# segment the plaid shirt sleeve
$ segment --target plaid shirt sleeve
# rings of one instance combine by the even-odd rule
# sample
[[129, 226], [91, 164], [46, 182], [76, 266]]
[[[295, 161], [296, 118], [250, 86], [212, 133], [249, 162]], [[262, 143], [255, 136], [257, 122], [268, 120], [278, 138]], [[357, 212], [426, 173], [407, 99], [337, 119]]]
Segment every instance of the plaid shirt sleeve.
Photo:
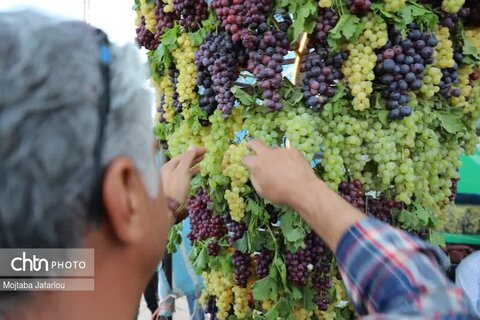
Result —
[[448, 260], [441, 250], [373, 218], [366, 218], [350, 228], [342, 238], [337, 248], [337, 259], [344, 283], [357, 311], [360, 316], [368, 315], [368, 319], [385, 319], [390, 318], [397, 319], [401, 317], [431, 319], [475, 319], [464, 294], [460, 289], [455, 287], [445, 276], [440, 269], [448, 267]]

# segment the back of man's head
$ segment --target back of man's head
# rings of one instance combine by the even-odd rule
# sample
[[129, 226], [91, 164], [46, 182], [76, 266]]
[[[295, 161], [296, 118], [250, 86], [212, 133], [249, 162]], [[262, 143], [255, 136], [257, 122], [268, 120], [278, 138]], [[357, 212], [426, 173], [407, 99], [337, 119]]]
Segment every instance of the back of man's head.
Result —
[[[75, 247], [79, 242], [85, 229], [102, 221], [102, 212], [89, 212], [96, 174], [94, 159], [94, 150], [99, 128], [99, 102], [105, 86], [100, 69], [100, 51], [96, 36], [95, 29], [84, 23], [63, 21], [30, 11], [0, 13], [0, 233], [0, 248], [62, 248]], [[130, 158], [139, 171], [151, 197], [157, 194], [157, 179], [152, 162], [153, 158], [150, 113], [150, 96], [145, 87], [146, 73], [133, 46], [121, 48], [112, 45], [110, 112], [106, 121], [105, 140], [101, 151], [103, 167], [116, 157], [123, 156]]]

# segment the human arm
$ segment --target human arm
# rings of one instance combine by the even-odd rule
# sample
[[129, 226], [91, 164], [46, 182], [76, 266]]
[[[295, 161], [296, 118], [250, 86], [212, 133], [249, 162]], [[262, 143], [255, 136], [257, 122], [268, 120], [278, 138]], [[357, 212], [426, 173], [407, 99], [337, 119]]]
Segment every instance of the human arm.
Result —
[[438, 316], [451, 315], [468, 318], [469, 313], [464, 294], [450, 283], [442, 273], [439, 267], [445, 265], [445, 257], [438, 249], [374, 219], [366, 217], [346, 202], [317, 178], [304, 158], [295, 149], [271, 149], [256, 141], [249, 144], [254, 154], [245, 158], [244, 163], [250, 172], [252, 184], [259, 194], [275, 204], [286, 205], [297, 211], [336, 254], [344, 282], [359, 315], [369, 314], [423, 316], [433, 317]]

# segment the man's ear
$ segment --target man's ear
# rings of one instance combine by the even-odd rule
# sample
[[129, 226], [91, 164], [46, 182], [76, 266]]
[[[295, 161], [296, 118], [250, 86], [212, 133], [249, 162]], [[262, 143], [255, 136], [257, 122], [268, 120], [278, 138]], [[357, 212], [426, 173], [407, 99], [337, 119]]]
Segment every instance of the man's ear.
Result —
[[103, 199], [105, 211], [105, 222], [112, 231], [114, 237], [119, 241], [125, 244], [135, 242], [141, 235], [140, 210], [142, 185], [137, 171], [132, 163], [128, 158], [121, 157], [113, 160], [105, 170], [103, 182]]

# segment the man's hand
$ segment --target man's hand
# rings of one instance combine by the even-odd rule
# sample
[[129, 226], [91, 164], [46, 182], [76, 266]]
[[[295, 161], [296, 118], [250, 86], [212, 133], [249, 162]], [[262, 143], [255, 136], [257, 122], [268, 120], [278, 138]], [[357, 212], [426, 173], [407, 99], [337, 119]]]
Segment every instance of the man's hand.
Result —
[[253, 141], [248, 144], [250, 149], [254, 152], [254, 155], [245, 157], [243, 161], [244, 164], [250, 172], [250, 179], [254, 187], [259, 195], [275, 204], [284, 205], [294, 208], [298, 200], [298, 191], [307, 189], [318, 180], [305, 158], [295, 149], [276, 148], [272, 149], [268, 147], [261, 141]]
[[164, 165], [162, 167], [161, 172], [164, 194], [181, 204], [185, 204], [187, 198], [191, 180], [193, 176], [197, 174], [199, 170], [198, 164], [202, 161], [205, 153], [205, 149], [197, 147], [191, 147], [188, 151], [172, 159]]
[[329, 246], [334, 251], [343, 234], [354, 224], [365, 217], [364, 215], [354, 208], [334, 192], [322, 181], [318, 179], [303, 156], [296, 149], [287, 149], [281, 148], [271, 149], [261, 142], [255, 141], [249, 143], [249, 148], [256, 154], [244, 158], [243, 162], [251, 174], [250, 178], [253, 185], [259, 195], [269, 200], [274, 204], [285, 205], [297, 211], [311, 227]]

